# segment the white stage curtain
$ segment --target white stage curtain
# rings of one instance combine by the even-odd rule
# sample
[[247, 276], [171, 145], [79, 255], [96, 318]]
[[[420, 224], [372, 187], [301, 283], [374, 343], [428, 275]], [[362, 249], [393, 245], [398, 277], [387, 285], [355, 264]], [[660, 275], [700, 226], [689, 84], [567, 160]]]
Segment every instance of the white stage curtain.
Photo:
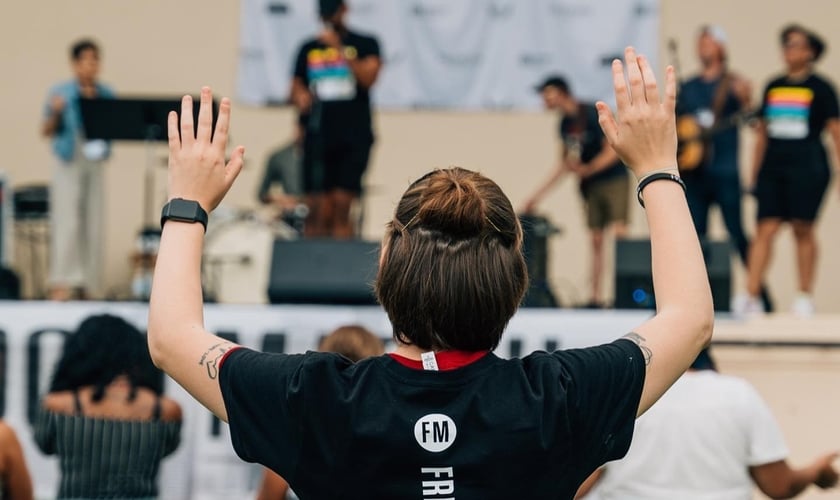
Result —
[[[541, 104], [533, 87], [551, 73], [566, 76], [576, 96], [588, 100], [611, 99], [610, 61], [621, 54], [624, 46], [633, 45], [656, 64], [659, 35], [659, 0], [348, 0], [349, 11], [348, 24], [352, 29], [377, 36], [381, 46], [384, 66], [373, 95], [376, 106], [385, 109], [435, 108], [468, 110], [499, 109], [523, 110], [538, 109]], [[239, 100], [257, 105], [287, 101], [294, 58], [302, 41], [319, 31], [316, 0], [241, 0], [240, 51], [237, 86]]]

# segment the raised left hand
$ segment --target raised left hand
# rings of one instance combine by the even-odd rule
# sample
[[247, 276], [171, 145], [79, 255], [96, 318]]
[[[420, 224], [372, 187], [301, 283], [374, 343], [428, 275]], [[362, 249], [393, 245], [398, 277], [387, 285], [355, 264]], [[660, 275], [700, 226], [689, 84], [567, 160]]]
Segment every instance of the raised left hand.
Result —
[[168, 117], [169, 162], [168, 186], [170, 199], [179, 198], [196, 201], [208, 212], [216, 208], [230, 188], [243, 167], [244, 147], [239, 145], [232, 154], [229, 162], [225, 163], [225, 157], [231, 109], [230, 99], [224, 97], [220, 103], [216, 127], [211, 140], [212, 120], [212, 93], [210, 87], [204, 87], [201, 91], [197, 130], [193, 122], [193, 103], [190, 95], [182, 97], [180, 132], [178, 125], [178, 113], [171, 111]]

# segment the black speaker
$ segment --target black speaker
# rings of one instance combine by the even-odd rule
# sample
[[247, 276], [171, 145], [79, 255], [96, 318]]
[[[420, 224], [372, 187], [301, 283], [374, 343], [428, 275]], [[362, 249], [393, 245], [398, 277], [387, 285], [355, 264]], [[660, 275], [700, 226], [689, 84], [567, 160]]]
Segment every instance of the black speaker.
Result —
[[[651, 248], [649, 240], [625, 240], [616, 241], [615, 264], [615, 307], [619, 309], [654, 309], [655, 301], [651, 272]], [[703, 240], [701, 246], [709, 277], [713, 297], [714, 309], [718, 311], [729, 311], [731, 296], [731, 248], [728, 242], [722, 242]], [[680, 255], [675, 255], [670, 258], [679, 259]]]
[[558, 303], [549, 285], [548, 278], [548, 237], [561, 231], [544, 217], [531, 215], [521, 215], [520, 220], [523, 231], [523, 251], [528, 271], [530, 285], [523, 300], [522, 307], [544, 307], [553, 308], [558, 307]]
[[269, 301], [274, 304], [289, 303], [356, 305], [371, 305], [376, 304], [372, 286], [378, 269], [379, 243], [354, 240], [332, 240], [324, 239], [282, 240], [278, 239], [274, 242], [268, 292]]

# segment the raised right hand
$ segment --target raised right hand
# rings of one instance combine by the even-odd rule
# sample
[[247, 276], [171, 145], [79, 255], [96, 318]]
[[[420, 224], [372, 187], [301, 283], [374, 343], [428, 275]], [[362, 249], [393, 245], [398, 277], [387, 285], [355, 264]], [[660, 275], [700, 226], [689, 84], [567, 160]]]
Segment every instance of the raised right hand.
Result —
[[230, 99], [223, 98], [220, 103], [215, 131], [212, 133], [212, 94], [210, 88], [204, 87], [201, 91], [200, 103], [197, 125], [193, 124], [193, 102], [191, 96], [187, 95], [182, 98], [179, 131], [179, 115], [174, 111], [170, 112], [168, 118], [169, 162], [168, 190], [170, 198], [182, 198], [199, 202], [202, 208], [208, 212], [215, 209], [232, 185], [243, 166], [244, 147], [238, 146], [231, 155], [230, 161], [225, 164], [225, 155], [229, 128], [231, 109]]
[[675, 123], [676, 81], [674, 70], [670, 65], [666, 71], [665, 95], [664, 100], [660, 98], [658, 86], [652, 69], [644, 56], [638, 56], [632, 46], [625, 49], [627, 76], [626, 80], [622, 61], [613, 60], [612, 68], [617, 107], [616, 117], [604, 102], [597, 103], [600, 124], [608, 141], [622, 160], [634, 173], [638, 178], [652, 171], [676, 167], [677, 136]]

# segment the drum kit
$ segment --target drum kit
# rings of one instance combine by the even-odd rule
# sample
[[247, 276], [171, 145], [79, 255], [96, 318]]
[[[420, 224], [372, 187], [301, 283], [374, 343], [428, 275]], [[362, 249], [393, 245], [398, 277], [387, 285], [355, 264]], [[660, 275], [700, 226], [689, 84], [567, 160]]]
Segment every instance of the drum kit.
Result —
[[235, 210], [219, 207], [212, 213], [206, 234], [202, 265], [203, 288], [206, 302], [253, 304], [268, 303], [267, 294], [273, 244], [276, 239], [291, 240], [300, 238], [304, 220], [308, 212], [306, 205], [300, 205], [291, 210], [278, 211], [270, 207], [258, 210]]

